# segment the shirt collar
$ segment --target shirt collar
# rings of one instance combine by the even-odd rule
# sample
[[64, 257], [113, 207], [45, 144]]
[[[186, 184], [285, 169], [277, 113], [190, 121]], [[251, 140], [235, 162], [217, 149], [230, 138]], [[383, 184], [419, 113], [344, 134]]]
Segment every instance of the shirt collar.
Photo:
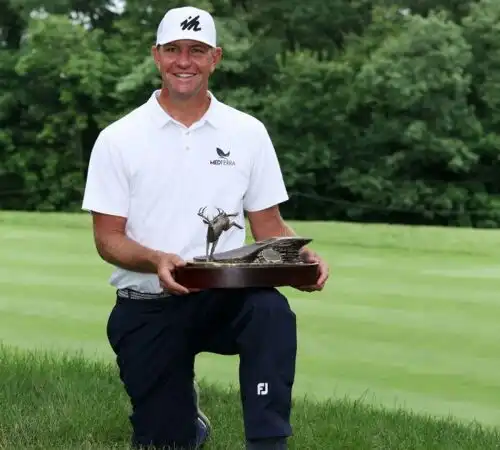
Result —
[[[161, 90], [155, 90], [151, 96], [147, 103], [148, 108], [153, 119], [160, 129], [169, 123], [178, 123], [160, 106], [158, 99]], [[216, 128], [221, 126], [220, 108], [220, 104], [216, 97], [208, 90], [208, 94], [211, 98], [211, 102], [208, 109], [202, 118], [197, 122], [196, 126], [201, 126], [206, 122]]]

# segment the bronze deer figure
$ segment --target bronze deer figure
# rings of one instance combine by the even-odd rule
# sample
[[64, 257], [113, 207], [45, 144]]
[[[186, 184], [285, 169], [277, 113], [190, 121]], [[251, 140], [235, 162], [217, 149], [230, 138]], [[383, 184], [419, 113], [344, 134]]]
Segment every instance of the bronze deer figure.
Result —
[[[208, 225], [206, 240], [206, 261], [212, 261], [213, 257], [214, 251], [222, 233], [234, 226], [240, 229], [244, 227], [231, 220], [232, 217], [236, 217], [238, 213], [228, 214], [219, 208], [216, 208], [219, 213], [210, 220], [205, 214], [206, 207], [202, 207], [198, 212], [198, 216], [202, 218], [204, 223]], [[210, 244], [212, 245], [209, 254], [209, 248]]]

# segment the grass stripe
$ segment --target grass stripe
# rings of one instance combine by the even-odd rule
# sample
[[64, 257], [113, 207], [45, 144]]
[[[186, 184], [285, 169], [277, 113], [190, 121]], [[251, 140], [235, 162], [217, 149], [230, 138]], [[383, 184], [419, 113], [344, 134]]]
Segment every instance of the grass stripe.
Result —
[[[284, 288], [297, 314], [300, 337], [296, 395], [308, 394], [323, 400], [349, 395], [356, 399], [365, 393], [388, 407], [400, 404], [432, 414], [445, 414], [451, 412], [464, 419], [478, 417], [489, 424], [498, 419], [500, 383], [496, 376], [500, 369], [497, 316], [500, 308], [500, 235], [494, 230], [447, 229], [311, 222], [291, 224], [300, 234], [314, 238], [313, 245], [328, 261], [331, 267], [331, 282], [323, 293], [311, 295]], [[113, 357], [106, 341], [105, 324], [114, 300], [112, 288], [106, 285], [112, 269], [97, 257], [93, 242], [89, 216], [84, 214], [43, 214], [0, 212], [0, 244], [4, 258], [0, 270], [0, 325], [2, 339], [9, 345], [18, 345], [27, 349], [47, 347], [56, 350], [82, 351], [86, 356], [110, 361]], [[199, 355], [196, 372], [209, 383], [234, 384], [238, 381], [237, 358]]]
[[[128, 443], [130, 428], [127, 418], [129, 406], [113, 366], [99, 362], [92, 362], [82, 357], [44, 352], [22, 352], [0, 345], [0, 376], [3, 382], [0, 392], [0, 402], [9, 405], [0, 416], [0, 449], [22, 448], [26, 450], [111, 449], [129, 449]], [[425, 415], [417, 416], [401, 409], [393, 411], [375, 409], [351, 400], [339, 400], [318, 403], [312, 399], [295, 399], [292, 419], [295, 435], [290, 441], [290, 450], [337, 450], [395, 449], [402, 450], [492, 450], [498, 447], [500, 433], [476, 424], [464, 425], [449, 419], [434, 419]], [[213, 423], [213, 435], [206, 450], [244, 450], [244, 441], [241, 410], [239, 404], [239, 393], [233, 389], [223, 389], [201, 379], [202, 407]], [[455, 409], [466, 408], [467, 404], [454, 404]], [[437, 405], [443, 410], [443, 402]], [[429, 396], [426, 401], [434, 401]]]

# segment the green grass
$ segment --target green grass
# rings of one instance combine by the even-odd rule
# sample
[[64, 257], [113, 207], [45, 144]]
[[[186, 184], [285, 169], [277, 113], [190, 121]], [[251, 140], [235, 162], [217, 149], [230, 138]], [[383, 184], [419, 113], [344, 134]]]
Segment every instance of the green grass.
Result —
[[[284, 288], [298, 317], [299, 329], [299, 350], [295, 391], [296, 399], [307, 395], [312, 402], [347, 398], [376, 406], [391, 408], [403, 407], [414, 412], [442, 416], [452, 415], [460, 421], [477, 420], [486, 425], [497, 425], [500, 420], [500, 347], [498, 318], [500, 311], [500, 233], [494, 230], [448, 229], [329, 223], [293, 223], [299, 234], [314, 237], [313, 246], [327, 259], [331, 267], [331, 280], [323, 292], [311, 295]], [[94, 249], [89, 217], [85, 215], [14, 213], [1, 212], [0, 217], [0, 244], [2, 259], [0, 270], [0, 338], [7, 345], [30, 350], [79, 351], [88, 359], [109, 363], [113, 358], [105, 336], [105, 324], [114, 300], [112, 288], [106, 284], [112, 269], [99, 259]], [[216, 388], [235, 387], [237, 382], [237, 358], [201, 354], [197, 362], [197, 375]], [[367, 448], [419, 448], [417, 443], [409, 447], [388, 446], [377, 447], [376, 438]], [[372, 419], [384, 421], [383, 416], [374, 415]], [[303, 430], [300, 423], [299, 435], [311, 432]], [[317, 407], [325, 414], [336, 413]]]
[[[127, 417], [129, 410], [128, 402], [118, 381], [115, 367], [108, 363], [91, 361], [81, 356], [66, 355], [29, 351], [18, 352], [0, 347], [0, 375], [3, 387], [0, 391], [0, 401], [4, 406], [0, 420], [0, 449], [39, 450], [129, 449], [130, 428]], [[298, 400], [294, 401], [293, 425], [297, 432], [290, 442], [290, 449], [305, 450], [385, 450], [389, 449], [408, 450], [486, 450], [498, 448], [499, 434], [477, 425], [460, 425], [448, 419], [436, 420], [402, 411], [389, 412], [377, 410], [355, 402], [343, 400], [319, 402]], [[213, 426], [213, 435], [205, 450], [244, 450], [244, 439], [238, 393], [233, 389], [222, 390], [202, 381], [202, 408], [209, 416]]]

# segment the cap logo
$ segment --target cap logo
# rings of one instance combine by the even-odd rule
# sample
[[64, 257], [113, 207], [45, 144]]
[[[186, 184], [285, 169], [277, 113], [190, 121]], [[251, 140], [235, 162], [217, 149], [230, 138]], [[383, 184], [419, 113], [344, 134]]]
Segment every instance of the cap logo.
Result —
[[199, 20], [199, 15], [193, 18], [190, 16], [182, 22], [181, 21], [180, 27], [181, 25], [182, 30], [186, 30], [201, 31]]

